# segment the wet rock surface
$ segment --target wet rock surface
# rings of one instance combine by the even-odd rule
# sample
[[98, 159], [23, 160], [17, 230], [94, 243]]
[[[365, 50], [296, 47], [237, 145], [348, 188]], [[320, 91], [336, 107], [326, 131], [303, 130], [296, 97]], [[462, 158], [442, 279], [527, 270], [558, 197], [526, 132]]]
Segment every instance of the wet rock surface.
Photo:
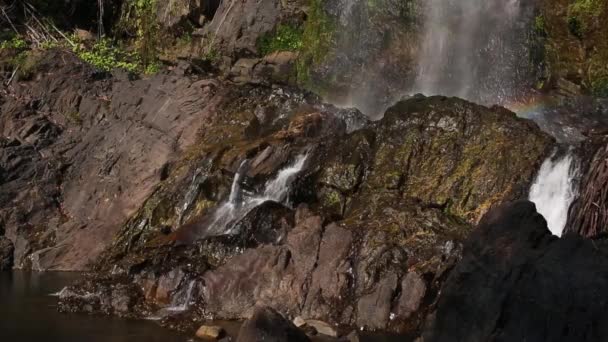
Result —
[[559, 239], [550, 233], [542, 216], [536, 212], [534, 204], [526, 201], [519, 201], [502, 206], [486, 215], [477, 230], [473, 232], [465, 245], [462, 261], [456, 266], [443, 287], [435, 316], [431, 318], [424, 341], [488, 341], [512, 341], [517, 340], [538, 341], [594, 341], [606, 339], [608, 332], [601, 322], [607, 305], [604, 295], [600, 289], [606, 288], [608, 281], [606, 250], [608, 246], [604, 239], [587, 240], [573, 234], [568, 234]]
[[356, 326], [364, 329], [411, 333], [418, 331], [436, 299], [444, 280], [461, 257], [462, 243], [484, 212], [508, 200], [524, 197], [532, 177], [554, 142], [535, 125], [500, 107], [487, 108], [454, 98], [420, 96], [397, 102], [380, 121], [370, 122], [359, 112], [322, 104], [316, 96], [284, 86], [236, 85], [216, 78], [184, 74], [181, 69], [135, 80], [123, 74], [99, 74], [67, 56], [62, 59], [51, 52], [41, 64], [37, 83], [17, 82], [10, 97], [3, 97], [0, 125], [4, 136], [1, 147], [2, 194], [0, 212], [6, 235], [14, 245], [16, 266], [39, 270], [91, 268], [95, 271], [86, 281], [65, 290], [60, 297], [61, 311], [115, 314], [124, 317], [153, 317], [174, 328], [194, 332], [205, 320], [247, 320], [259, 304], [271, 307], [290, 319], [297, 316], [335, 326]]
[[0, 237], [0, 271], [7, 271], [13, 268], [13, 260], [14, 246], [12, 242], [8, 238], [4, 237]]
[[311, 340], [301, 331], [297, 328], [288, 320], [284, 318], [281, 314], [269, 307], [257, 307], [249, 320], [245, 321], [239, 332], [239, 336], [236, 342], [245, 342], [268, 341], [280, 342], [284, 341], [307, 342]]

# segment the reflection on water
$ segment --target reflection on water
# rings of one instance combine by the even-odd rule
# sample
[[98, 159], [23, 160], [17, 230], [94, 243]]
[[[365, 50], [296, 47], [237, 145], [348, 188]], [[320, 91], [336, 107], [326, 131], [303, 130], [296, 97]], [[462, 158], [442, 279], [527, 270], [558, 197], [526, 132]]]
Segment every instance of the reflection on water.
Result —
[[164, 329], [152, 322], [144, 321], [125, 320], [102, 316], [93, 316], [77, 314], [62, 314], [57, 312], [56, 298], [48, 295], [60, 290], [66, 285], [78, 279], [79, 275], [71, 273], [28, 273], [22, 272], [4, 273], [0, 272], [0, 341], [12, 341], [27, 342], [31, 341], [78, 342], [82, 341], [91, 342], [131, 342], [135, 341], [156, 342], [185, 342], [189, 338]]

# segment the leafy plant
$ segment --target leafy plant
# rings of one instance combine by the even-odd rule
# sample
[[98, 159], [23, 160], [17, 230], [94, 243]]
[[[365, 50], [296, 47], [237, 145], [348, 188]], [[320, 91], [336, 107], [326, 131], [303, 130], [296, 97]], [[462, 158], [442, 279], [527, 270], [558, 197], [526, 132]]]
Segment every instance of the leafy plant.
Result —
[[124, 69], [131, 72], [137, 72], [141, 70], [140, 59], [137, 54], [124, 51], [112, 45], [111, 41], [107, 39], [102, 39], [94, 44], [89, 50], [83, 44], [77, 44], [73, 49], [73, 51], [78, 57], [99, 69], [105, 71], [109, 71], [116, 68]]
[[274, 33], [275, 34], [267, 34], [258, 39], [258, 49], [261, 54], [265, 55], [277, 51], [298, 51], [302, 46], [303, 31], [299, 28], [289, 25], [279, 25]]
[[600, 78], [596, 80], [591, 83], [591, 93], [596, 96], [608, 98], [608, 77], [603, 77], [605, 78]]
[[535, 17], [534, 24], [534, 30], [537, 34], [541, 36], [545, 36], [547, 35], [546, 24], [544, 16], [540, 15], [539, 15]]
[[121, 31], [129, 36], [134, 38], [134, 44], [141, 59], [143, 66], [147, 69], [149, 65], [158, 64], [158, 52], [159, 30], [157, 19], [157, 0], [126, 0], [122, 6], [120, 19], [117, 28]]
[[603, 0], [575, 0], [568, 8], [568, 17], [567, 21], [569, 30], [573, 35], [579, 38], [583, 37], [584, 33], [590, 29], [590, 22], [601, 15], [604, 9], [604, 5]]
[[0, 49], [24, 49], [28, 47], [28, 45], [26, 41], [20, 36], [19, 35], [15, 35], [9, 40], [5, 40], [1, 42], [0, 43]]

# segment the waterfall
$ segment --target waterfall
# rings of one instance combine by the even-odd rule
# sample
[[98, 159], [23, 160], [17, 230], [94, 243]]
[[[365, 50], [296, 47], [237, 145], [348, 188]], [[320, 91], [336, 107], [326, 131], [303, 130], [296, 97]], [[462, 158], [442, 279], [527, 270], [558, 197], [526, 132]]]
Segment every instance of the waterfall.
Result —
[[426, 95], [438, 95], [456, 96], [484, 104], [502, 104], [510, 101], [519, 87], [524, 84], [528, 74], [528, 56], [526, 40], [527, 25], [522, 25], [522, 7], [519, 0], [427, 0], [423, 8], [424, 16], [424, 25], [418, 57], [417, 75], [411, 93], [422, 93]]
[[242, 199], [241, 189], [241, 185], [242, 179], [247, 170], [249, 166], [249, 160], [245, 159], [240, 165], [237, 171], [233, 180], [233, 183], [231, 187], [231, 191], [228, 202], [233, 206], [239, 205]]
[[291, 184], [297, 175], [303, 168], [308, 157], [307, 153], [297, 156], [294, 162], [278, 172], [276, 176], [265, 184], [264, 189], [260, 194], [256, 194], [250, 195], [242, 193], [240, 185], [244, 174], [249, 165], [248, 161], [241, 162], [241, 166], [235, 175], [228, 201], [219, 206], [213, 215], [212, 222], [206, 230], [205, 236], [215, 236], [235, 233], [231, 229], [234, 224], [243, 218], [253, 209], [259, 205], [267, 201], [273, 201], [288, 205], [288, 196]]
[[293, 165], [291, 165], [281, 170], [274, 179], [267, 183], [262, 197], [265, 201], [270, 200], [281, 203], [284, 203], [289, 193], [290, 185], [293, 181], [295, 177], [302, 169], [307, 158], [307, 155], [299, 155], [296, 159]]
[[188, 285], [185, 292], [180, 293], [176, 293], [173, 297], [171, 306], [164, 309], [169, 312], [182, 312], [187, 310], [189, 306], [192, 299], [193, 293], [196, 286], [196, 280], [191, 280]]
[[537, 176], [530, 190], [529, 199], [536, 204], [538, 212], [544, 216], [547, 222], [549, 228], [554, 235], [561, 236], [563, 230], [567, 222], [569, 208], [576, 195], [576, 178], [578, 173], [575, 158], [570, 150], [564, 155], [558, 158], [555, 153], [545, 160], [541, 167]]

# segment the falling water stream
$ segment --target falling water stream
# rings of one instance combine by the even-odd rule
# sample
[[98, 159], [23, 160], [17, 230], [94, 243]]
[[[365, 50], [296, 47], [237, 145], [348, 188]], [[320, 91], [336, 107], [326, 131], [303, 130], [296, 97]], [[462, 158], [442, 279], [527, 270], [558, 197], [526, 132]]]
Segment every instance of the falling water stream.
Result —
[[272, 201], [284, 204], [289, 205], [287, 202], [291, 184], [297, 175], [303, 168], [308, 157], [306, 153], [296, 157], [292, 164], [279, 171], [276, 177], [266, 183], [263, 191], [258, 194], [247, 194], [242, 191], [241, 186], [242, 179], [249, 166], [249, 160], [243, 161], [240, 166], [235, 175], [228, 200], [217, 208], [212, 221], [205, 233], [206, 236], [213, 236], [237, 233], [232, 231], [234, 224], [242, 219], [254, 208], [267, 201]]
[[[529, 24], [524, 16], [521, 0], [427, 0], [424, 6], [424, 28], [418, 60], [417, 75], [411, 93], [419, 92], [429, 96], [436, 94], [459, 97], [487, 105], [498, 104], [508, 106], [521, 100], [530, 76], [528, 46], [525, 40]], [[564, 155], [558, 158], [554, 153], [545, 160], [530, 190], [529, 199], [535, 203], [539, 212], [545, 217], [553, 234], [560, 236], [566, 223], [569, 207], [576, 195], [576, 180], [577, 173], [574, 153], [570, 150]], [[547, 121], [542, 110], [537, 110], [534, 115], [526, 114], [532, 119]], [[515, 110], [520, 116], [524, 114]]]
[[428, 0], [423, 4], [424, 22], [418, 61], [417, 74], [411, 94], [419, 92], [428, 95], [438, 95], [455, 96], [488, 105], [501, 104], [511, 101], [525, 84], [528, 77], [528, 46], [525, 41], [527, 25], [521, 25], [524, 19], [520, 0]]
[[568, 210], [576, 195], [576, 184], [575, 180], [578, 174], [575, 157], [570, 150], [562, 156], [558, 157], [555, 153], [545, 160], [541, 167], [537, 176], [530, 190], [529, 199], [536, 204], [537, 209], [545, 218], [549, 228], [554, 235], [561, 236], [563, 230], [566, 224], [568, 216]]

